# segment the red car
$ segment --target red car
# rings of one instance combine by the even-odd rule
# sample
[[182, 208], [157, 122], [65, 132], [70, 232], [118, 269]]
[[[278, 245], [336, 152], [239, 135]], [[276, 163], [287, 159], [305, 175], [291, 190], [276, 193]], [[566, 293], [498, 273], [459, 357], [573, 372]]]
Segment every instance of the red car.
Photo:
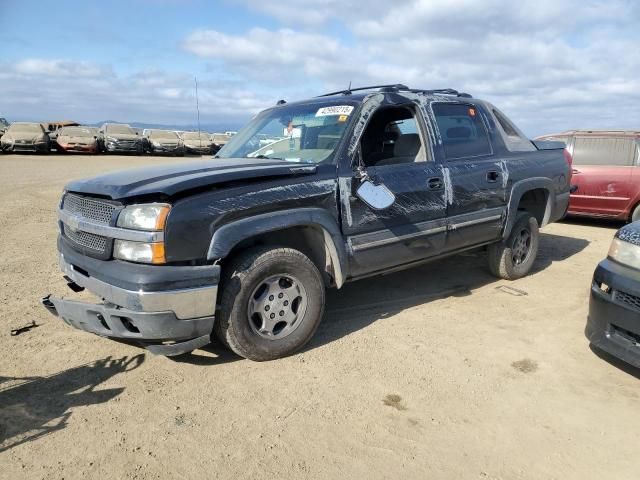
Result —
[[577, 130], [541, 136], [538, 140], [562, 141], [573, 158], [572, 179], [571, 183], [578, 188], [571, 194], [568, 214], [573, 215], [613, 218], [628, 221], [640, 220], [640, 131], [615, 131]]
[[98, 134], [98, 129], [93, 127], [75, 126], [67, 126], [58, 130], [56, 139], [57, 149], [67, 153], [99, 153]]

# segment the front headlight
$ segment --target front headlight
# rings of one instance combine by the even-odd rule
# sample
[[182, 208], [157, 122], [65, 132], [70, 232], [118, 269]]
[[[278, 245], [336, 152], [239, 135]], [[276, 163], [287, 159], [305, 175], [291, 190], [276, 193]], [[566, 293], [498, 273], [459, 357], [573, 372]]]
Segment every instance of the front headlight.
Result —
[[158, 203], [133, 205], [127, 207], [120, 212], [117, 222], [118, 227], [140, 230], [151, 231], [158, 231], [163, 230], [170, 210], [170, 205]]
[[140, 263], [158, 264], [162, 264], [166, 263], [165, 254], [164, 243], [145, 243], [115, 239], [114, 244], [114, 258]]
[[118, 141], [118, 139], [114, 137], [108, 136], [107, 135], [106, 139], [108, 142], [117, 143]]
[[630, 267], [635, 268], [640, 270], [640, 246], [635, 245], [624, 241], [614, 237], [608, 253], [608, 257], [617, 262]]
[[151, 144], [155, 147], [159, 147], [161, 146], [159, 142], [155, 141], [152, 141]]

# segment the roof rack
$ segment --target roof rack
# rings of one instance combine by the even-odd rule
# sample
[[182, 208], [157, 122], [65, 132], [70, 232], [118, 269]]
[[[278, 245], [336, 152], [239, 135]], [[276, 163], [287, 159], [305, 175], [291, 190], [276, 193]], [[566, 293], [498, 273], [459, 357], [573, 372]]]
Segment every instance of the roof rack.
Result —
[[378, 85], [353, 88], [350, 87], [347, 89], [328, 93], [318, 96], [323, 97], [332, 96], [341, 94], [344, 95], [349, 95], [353, 92], [377, 89], [382, 92], [390, 92], [405, 91], [413, 93], [428, 94], [438, 94], [453, 95], [466, 98], [473, 98], [470, 94], [458, 91], [450, 88], [426, 90], [427, 89], [413, 89], [403, 84], [388, 84], [384, 85]]

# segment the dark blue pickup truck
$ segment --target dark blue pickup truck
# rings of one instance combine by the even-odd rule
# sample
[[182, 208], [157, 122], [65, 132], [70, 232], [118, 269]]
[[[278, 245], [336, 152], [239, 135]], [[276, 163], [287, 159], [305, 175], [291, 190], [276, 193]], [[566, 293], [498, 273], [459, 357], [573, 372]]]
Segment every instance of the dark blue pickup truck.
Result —
[[239, 355], [255, 360], [267, 360], [287, 355], [302, 347], [313, 335], [323, 315], [326, 287], [341, 287], [345, 282], [404, 268], [484, 245], [490, 269], [498, 278], [515, 279], [527, 274], [537, 256], [538, 228], [561, 218], [568, 208], [571, 158], [560, 143], [532, 142], [495, 106], [454, 90], [418, 90], [398, 84], [340, 91], [296, 103], [280, 102], [259, 114], [210, 160], [116, 172], [67, 184], [59, 206], [59, 263], [72, 291], [87, 289], [104, 300], [97, 305], [47, 296], [42, 303], [70, 325], [101, 336], [138, 343], [158, 354], [175, 355], [206, 345], [213, 335]]

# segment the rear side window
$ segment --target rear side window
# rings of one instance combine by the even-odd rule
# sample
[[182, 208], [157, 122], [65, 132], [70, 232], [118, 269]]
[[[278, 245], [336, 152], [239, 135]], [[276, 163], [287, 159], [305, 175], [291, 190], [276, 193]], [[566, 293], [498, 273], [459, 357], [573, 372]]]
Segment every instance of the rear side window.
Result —
[[519, 137], [519, 135], [515, 128], [508, 119], [504, 116], [497, 109], [493, 109], [493, 113], [496, 119], [506, 134], [511, 137]]
[[530, 140], [507, 118], [507, 116], [495, 107], [491, 106], [490, 107], [494, 118], [497, 123], [497, 128], [498, 132], [502, 138], [507, 149], [511, 152], [519, 152], [534, 151], [537, 149]]
[[630, 166], [633, 165], [636, 152], [636, 144], [634, 139], [607, 137], [577, 136], [575, 140], [573, 156], [573, 164], [578, 165]]
[[476, 107], [468, 104], [444, 103], [434, 103], [432, 106], [436, 121], [442, 140], [446, 159], [456, 159], [487, 155], [492, 153], [486, 128]]

